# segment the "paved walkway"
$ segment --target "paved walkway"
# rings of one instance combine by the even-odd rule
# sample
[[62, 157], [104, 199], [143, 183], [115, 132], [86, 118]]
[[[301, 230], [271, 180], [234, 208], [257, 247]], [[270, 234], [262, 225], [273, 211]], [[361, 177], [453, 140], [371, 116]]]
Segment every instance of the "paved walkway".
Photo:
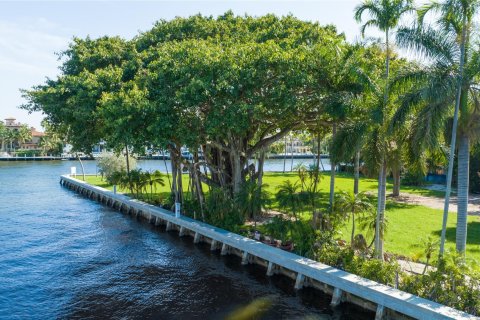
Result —
[[[404, 271], [414, 274], [422, 274], [424, 270], [425, 266], [425, 264], [410, 261], [402, 260], [398, 260], [398, 262], [400, 266]], [[431, 265], [430, 267], [429, 265], [428, 270], [432, 270], [434, 269]]]
[[[422, 205], [430, 208], [443, 210], [444, 206], [444, 198], [435, 197], [431, 196], [425, 196], [407, 193], [401, 193], [399, 197], [392, 199], [398, 202], [411, 204]], [[469, 197], [468, 214], [473, 215], [480, 216], [480, 195], [476, 194], [470, 194]], [[457, 197], [453, 195], [450, 199], [449, 212], [457, 212]]]

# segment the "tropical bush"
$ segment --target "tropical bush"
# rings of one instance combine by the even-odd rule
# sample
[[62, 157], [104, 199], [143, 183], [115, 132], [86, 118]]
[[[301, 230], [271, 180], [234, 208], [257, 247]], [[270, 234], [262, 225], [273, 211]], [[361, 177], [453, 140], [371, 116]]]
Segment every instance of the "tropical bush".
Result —
[[437, 263], [437, 268], [428, 272], [423, 275], [403, 275], [400, 285], [400, 289], [422, 297], [469, 313], [473, 315], [480, 315], [480, 279], [480, 274], [476, 272], [464, 262], [464, 258], [456, 254], [446, 254], [442, 260]]
[[221, 228], [231, 231], [238, 231], [240, 227], [244, 222], [244, 216], [237, 207], [234, 200], [223, 190], [219, 188], [213, 188], [206, 197], [205, 206], [205, 216], [206, 222]]
[[277, 240], [280, 240], [284, 244], [287, 240], [289, 236], [289, 231], [291, 230], [292, 226], [292, 222], [289, 220], [283, 218], [283, 217], [279, 215], [274, 217], [270, 220], [270, 222], [264, 225], [264, 230], [266, 234], [272, 237]]

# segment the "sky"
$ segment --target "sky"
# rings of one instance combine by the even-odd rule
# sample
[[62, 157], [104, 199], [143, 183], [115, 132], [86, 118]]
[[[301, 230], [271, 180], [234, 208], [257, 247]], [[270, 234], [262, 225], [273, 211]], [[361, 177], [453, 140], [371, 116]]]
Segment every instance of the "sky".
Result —
[[[360, 39], [359, 25], [355, 21], [353, 17], [354, 8], [359, 4], [361, 0], [343, 0], [277, 1], [263, 0], [237, 1], [233, 0], [219, 1], [69, 1], [0, 1], [0, 119], [15, 117], [18, 121], [39, 128], [43, 116], [40, 112], [31, 114], [19, 108], [25, 101], [21, 96], [20, 89], [27, 89], [43, 83], [47, 77], [54, 78], [59, 74], [58, 68], [60, 63], [56, 54], [65, 50], [73, 37], [81, 37], [120, 36], [128, 40], [140, 32], [150, 29], [156, 20], [163, 19], [168, 20], [178, 16], [185, 17], [195, 14], [218, 16], [231, 9], [235, 14], [242, 15], [247, 14], [257, 16], [272, 13], [281, 16], [290, 13], [302, 20], [317, 21], [323, 25], [334, 24], [339, 32], [344, 32], [349, 42]], [[366, 36], [378, 37], [379, 33], [372, 29]]]

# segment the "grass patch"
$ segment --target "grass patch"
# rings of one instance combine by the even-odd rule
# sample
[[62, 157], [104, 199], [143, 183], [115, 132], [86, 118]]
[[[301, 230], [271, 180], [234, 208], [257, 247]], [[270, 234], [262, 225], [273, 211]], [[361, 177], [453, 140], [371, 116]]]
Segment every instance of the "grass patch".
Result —
[[[387, 201], [386, 214], [389, 224], [385, 240], [385, 249], [389, 252], [410, 257], [420, 257], [423, 250], [423, 242], [429, 235], [439, 240], [442, 223], [442, 210], [433, 209], [418, 205], [411, 205]], [[478, 217], [468, 216], [467, 257], [480, 261], [480, 222]], [[267, 172], [264, 178], [264, 183], [268, 185], [267, 189], [273, 196], [282, 182], [289, 179], [293, 182], [299, 181], [296, 173], [281, 173]], [[449, 217], [446, 248], [455, 251], [455, 237], [456, 213], [451, 212]], [[337, 174], [335, 181], [335, 190], [353, 190], [353, 179], [351, 175], [345, 174]], [[328, 205], [328, 199], [330, 179], [329, 175], [323, 174], [320, 183], [320, 206]], [[402, 187], [402, 191], [427, 196], [441, 196], [443, 192], [427, 190], [416, 187]], [[377, 188], [376, 179], [360, 178], [360, 190], [376, 192]], [[86, 182], [111, 190], [114, 188], [98, 176], [86, 176]], [[169, 196], [170, 187], [165, 177], [165, 186], [157, 186], [154, 197], [164, 199]], [[349, 239], [351, 226], [348, 220], [342, 230], [342, 238]], [[183, 174], [183, 181], [184, 191], [188, 190], [188, 176]], [[357, 232], [363, 232], [369, 242], [372, 236], [361, 230]], [[302, 218], [309, 219], [311, 213], [304, 213]], [[118, 192], [129, 194], [128, 190], [118, 189]], [[274, 201], [273, 208], [278, 210], [278, 206]], [[387, 187], [390, 191], [392, 187], [390, 182]], [[209, 190], [206, 185], [204, 190]]]

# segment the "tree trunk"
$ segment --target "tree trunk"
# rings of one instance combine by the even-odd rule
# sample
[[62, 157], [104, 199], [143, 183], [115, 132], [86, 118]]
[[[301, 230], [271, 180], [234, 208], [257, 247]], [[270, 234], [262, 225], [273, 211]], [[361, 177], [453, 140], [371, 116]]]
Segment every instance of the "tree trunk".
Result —
[[[331, 155], [330, 157], [331, 163], [330, 182], [330, 187], [329, 202], [330, 210], [333, 210], [334, 201], [335, 189], [335, 175], [336, 163], [333, 161]], [[333, 123], [333, 127], [332, 130], [333, 134], [333, 138], [331, 139], [335, 138], [336, 132], [336, 123]]]
[[202, 185], [199, 178], [200, 173], [200, 169], [198, 168], [198, 164], [196, 164], [193, 166], [194, 172], [194, 176], [197, 194], [198, 199], [200, 206], [200, 212], [202, 217], [202, 221], [206, 222], [205, 221], [205, 218], [203, 206], [204, 204], [204, 195]]
[[466, 33], [467, 27], [467, 18], [465, 14], [463, 14], [462, 23], [462, 32], [460, 42], [460, 56], [459, 75], [457, 93], [453, 120], [451, 140], [450, 149], [448, 170], [447, 173], [447, 182], [445, 194], [444, 210], [443, 217], [439, 256], [443, 256], [446, 237], [446, 230], [448, 218], [449, 205], [451, 190], [451, 185], [453, 173], [453, 166], [457, 132], [458, 121], [460, 106], [463, 100], [466, 107], [467, 105], [466, 94], [465, 90], [462, 89], [464, 72], [464, 67], [466, 55], [466, 47], [467, 37]]
[[283, 170], [283, 172], [284, 174], [286, 169], [286, 165], [287, 149], [287, 136], [285, 136], [284, 154]]
[[[315, 169], [314, 181], [313, 192], [316, 193], [317, 191], [318, 184], [319, 180], [320, 168], [321, 155], [320, 140], [320, 133], [318, 133], [317, 136], [317, 140], [318, 144], [317, 149], [317, 161]], [[315, 195], [313, 198], [313, 209], [315, 212]]]
[[400, 172], [400, 170], [395, 164], [392, 169], [393, 181], [393, 194], [391, 194], [395, 197], [398, 197], [400, 194], [401, 177]]
[[261, 187], [263, 183], [264, 166], [265, 156], [265, 151], [262, 149], [260, 152], [260, 154], [258, 164], [258, 176], [257, 183], [259, 187]]
[[291, 141], [291, 170], [290, 170], [292, 173], [293, 169], [293, 162], [294, 158], [293, 153], [293, 136], [292, 134]]
[[78, 154], [77, 152], [77, 158], [80, 163], [82, 171], [83, 179], [84, 182], [85, 180], [85, 172], [83, 163], [79, 155]]
[[319, 170], [320, 167], [321, 149], [321, 137], [319, 132], [317, 135], [317, 161], [316, 166]]
[[125, 144], [126, 156], [127, 175], [129, 182], [129, 188], [132, 195], [133, 193], [133, 188], [131, 180], [130, 171], [129, 153], [128, 146], [129, 145]]
[[178, 147], [177, 152], [176, 160], [177, 178], [177, 188], [178, 190], [177, 195], [178, 195], [177, 202], [181, 203], [183, 208], [183, 181], [182, 176], [183, 178], [182, 165], [182, 159], [180, 147]]
[[378, 195], [377, 214], [375, 232], [375, 247], [377, 258], [383, 260], [383, 242], [382, 229], [384, 220], [384, 216], [386, 199], [386, 175], [387, 171], [386, 168], [386, 163], [382, 157], [381, 166], [379, 172], [378, 191]]
[[469, 182], [469, 137], [465, 135], [461, 135], [459, 138], [458, 151], [458, 181], [457, 183], [458, 187], [457, 194], [458, 200], [457, 204], [458, 208], [457, 217], [456, 240], [456, 248], [458, 252], [464, 255], [466, 250], [467, 228], [468, 204]]
[[176, 156], [175, 152], [173, 148], [170, 148], [170, 153], [172, 177], [172, 187], [171, 191], [174, 197], [174, 202], [178, 202], [179, 197], [178, 193], [177, 180], [178, 171], [177, 170]]
[[166, 173], [170, 189], [172, 190], [172, 184], [171, 182], [169, 173], [168, 168], [166, 161], [165, 151], [163, 148], [162, 151], [163, 159], [166, 171]]
[[359, 165], [360, 159], [360, 151], [356, 151], [355, 155], [354, 164], [354, 193], [355, 195], [358, 194], [359, 190], [359, 171], [360, 163]]
[[355, 213], [356, 212], [352, 211], [352, 224], [351, 241], [351, 246], [353, 247], [355, 231]]
[[233, 190], [233, 194], [238, 194], [241, 188], [242, 180], [242, 173], [241, 160], [239, 152], [235, 149], [231, 154], [233, 171], [232, 184]]

